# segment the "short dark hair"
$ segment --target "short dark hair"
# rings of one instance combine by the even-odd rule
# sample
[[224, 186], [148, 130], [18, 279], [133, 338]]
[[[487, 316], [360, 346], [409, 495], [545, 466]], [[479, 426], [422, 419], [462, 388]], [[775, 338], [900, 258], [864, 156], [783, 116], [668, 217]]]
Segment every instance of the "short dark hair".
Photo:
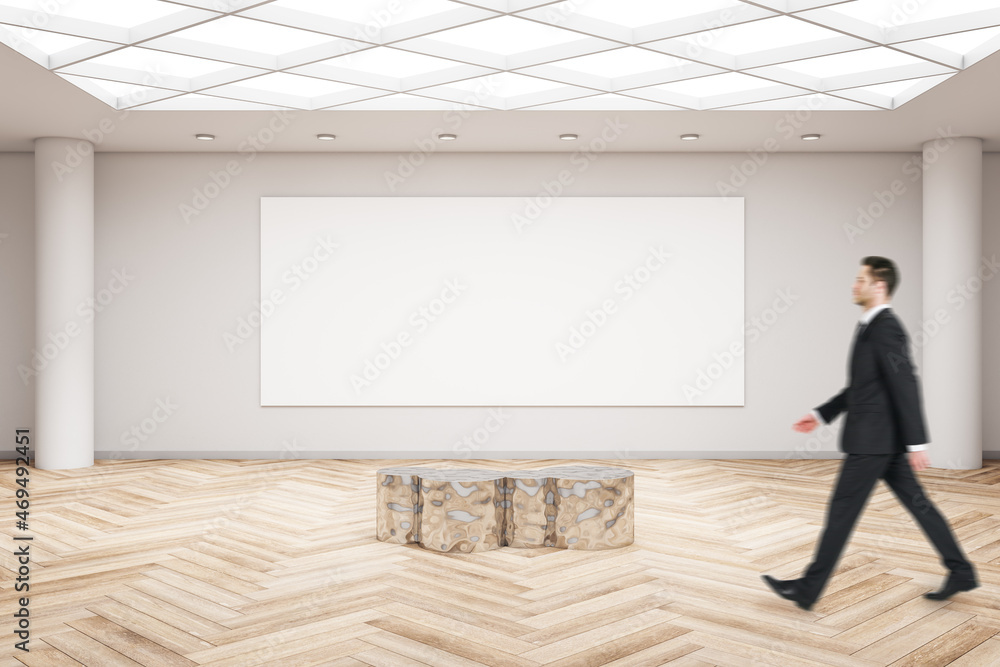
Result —
[[892, 295], [899, 281], [899, 275], [896, 266], [890, 259], [879, 256], [867, 256], [862, 259], [861, 264], [869, 267], [873, 282], [883, 281], [886, 283], [888, 296]]

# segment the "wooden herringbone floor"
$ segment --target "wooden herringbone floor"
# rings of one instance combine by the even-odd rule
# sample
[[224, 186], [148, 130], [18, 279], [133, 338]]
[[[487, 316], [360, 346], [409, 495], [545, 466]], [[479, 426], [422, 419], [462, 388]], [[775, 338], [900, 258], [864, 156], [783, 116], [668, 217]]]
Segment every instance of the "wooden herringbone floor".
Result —
[[[546, 459], [526, 461], [298, 460], [103, 461], [88, 469], [54, 472], [31, 469], [31, 653], [15, 651], [12, 618], [16, 564], [9, 548], [2, 549], [3, 637], [0, 665], [129, 665], [357, 665], [626, 666], [685, 665], [898, 665], [983, 667], [1000, 663], [1000, 461], [988, 461], [982, 471], [925, 470], [918, 474], [978, 569], [982, 587], [939, 603], [921, 596], [941, 584], [945, 571], [921, 531], [880, 481], [827, 589], [810, 613], [776, 597], [758, 577], [796, 578], [811, 560], [839, 460], [615, 460], [635, 471], [635, 545], [601, 552], [506, 548], [479, 554], [438, 554], [413, 545], [383, 544], [374, 538], [376, 468], [402, 464], [509, 469], [607, 461]], [[9, 546], [14, 532], [14, 465], [0, 463], [0, 490], [9, 512], [1, 524]]]

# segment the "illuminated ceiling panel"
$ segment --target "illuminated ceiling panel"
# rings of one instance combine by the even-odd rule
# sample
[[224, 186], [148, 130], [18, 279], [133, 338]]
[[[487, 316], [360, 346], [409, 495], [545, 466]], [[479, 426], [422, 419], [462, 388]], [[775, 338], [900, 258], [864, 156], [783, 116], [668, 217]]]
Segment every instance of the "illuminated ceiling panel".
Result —
[[196, 110], [206, 109], [495, 110], [540, 109], [660, 110], [757, 109], [894, 109], [1000, 49], [1000, 4], [994, 0], [923, 0], [906, 4], [893, 0], [599, 0], [409, 0], [398, 2], [375, 0], [85, 0], [45, 3], [33, 0], [0, 0], [0, 41], [115, 109]]

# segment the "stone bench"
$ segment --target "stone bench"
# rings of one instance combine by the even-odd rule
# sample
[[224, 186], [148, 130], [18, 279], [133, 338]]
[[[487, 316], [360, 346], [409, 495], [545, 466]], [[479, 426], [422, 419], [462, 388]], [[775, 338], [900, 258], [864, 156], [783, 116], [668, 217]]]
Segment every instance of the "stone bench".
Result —
[[415, 466], [382, 468], [377, 471], [377, 500], [376, 537], [381, 541], [405, 544], [414, 543], [431, 550], [446, 552], [474, 552], [504, 547], [549, 547], [591, 550], [618, 548], [632, 544], [634, 537], [633, 472], [625, 468], [581, 465], [567, 465], [534, 470], [442, 469]]

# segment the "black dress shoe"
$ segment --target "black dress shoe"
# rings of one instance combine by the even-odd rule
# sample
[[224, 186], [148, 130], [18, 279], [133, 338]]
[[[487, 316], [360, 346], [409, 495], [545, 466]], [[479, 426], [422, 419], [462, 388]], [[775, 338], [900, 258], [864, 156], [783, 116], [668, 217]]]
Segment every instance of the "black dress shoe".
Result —
[[762, 579], [780, 596], [796, 603], [796, 605], [805, 610], [810, 610], [815, 601], [809, 599], [802, 594], [795, 580], [779, 580], [767, 575], [762, 575]]
[[974, 579], [964, 578], [956, 578], [950, 576], [940, 590], [932, 592], [925, 593], [923, 597], [934, 600], [945, 600], [958, 592], [971, 590], [979, 586], [978, 582]]

